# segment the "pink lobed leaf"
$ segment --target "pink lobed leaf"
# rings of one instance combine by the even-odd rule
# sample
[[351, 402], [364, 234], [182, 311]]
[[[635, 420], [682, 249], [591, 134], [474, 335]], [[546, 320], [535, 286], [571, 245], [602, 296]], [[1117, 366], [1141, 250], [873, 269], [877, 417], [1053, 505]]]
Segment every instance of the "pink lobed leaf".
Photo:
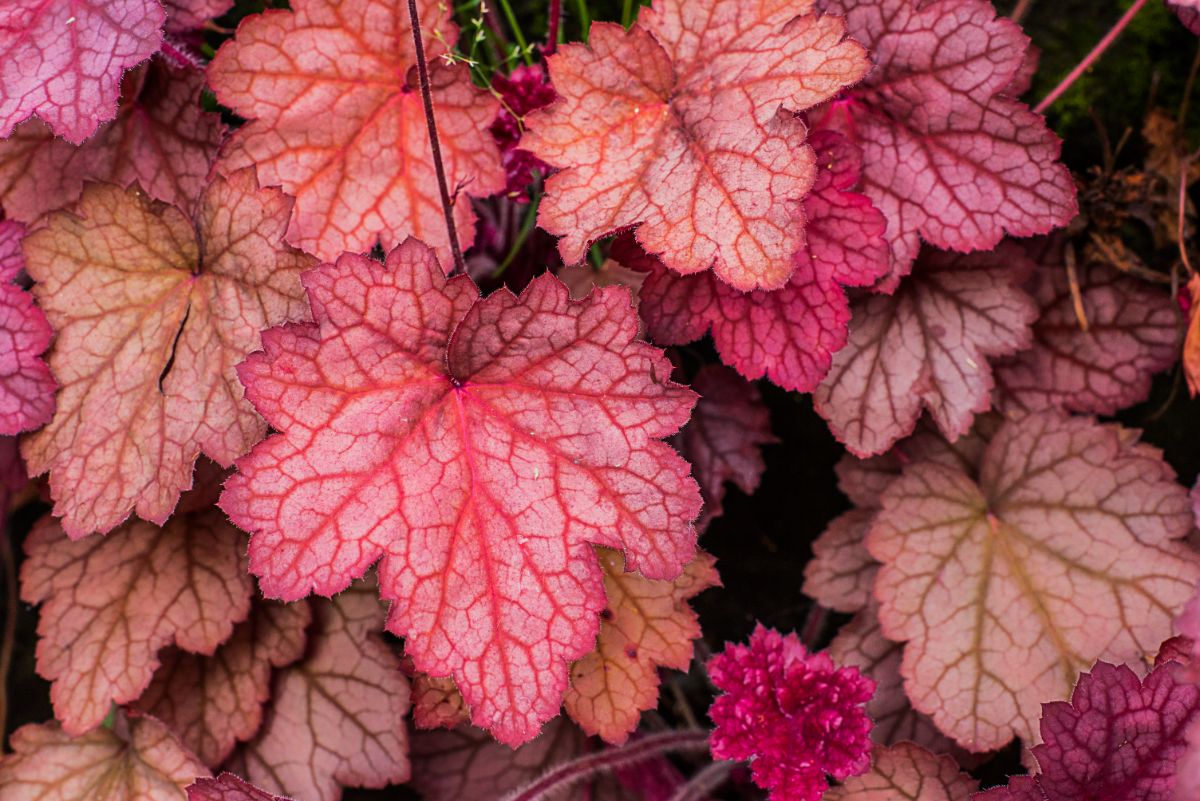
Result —
[[815, 163], [804, 125], [794, 114], [821, 103], [863, 76], [868, 66], [862, 47], [845, 39], [841, 20], [813, 14], [813, 0], [785, 3], [768, 0], [656, 0], [627, 31], [612, 23], [594, 23], [586, 44], [567, 44], [547, 59], [551, 81], [560, 98], [554, 104], [529, 115], [521, 147], [560, 171], [547, 179], [538, 215], [539, 226], [558, 237], [564, 263], [581, 262], [591, 241], [636, 225], [636, 241], [673, 271], [686, 274], [712, 269], [721, 280], [741, 290], [781, 288], [795, 268], [791, 258], [804, 244], [804, 221], [800, 204], [815, 180]]
[[207, 183], [209, 170], [226, 130], [217, 114], [202, 110], [199, 98], [205, 82], [201, 73], [171, 68], [160, 58], [127, 73], [122, 84], [122, 100], [115, 119], [100, 126], [96, 134], [78, 147], [59, 138], [42, 122], [33, 120], [20, 124], [7, 140], [0, 141], [0, 206], [9, 217], [32, 225], [43, 215], [77, 202], [87, 181], [104, 181], [126, 186], [137, 183], [150, 197], [189, 211], [194, 210]]
[[287, 604], [260, 601], [254, 606], [249, 617], [235, 626], [232, 635], [210, 655], [193, 653], [177, 648], [168, 649], [160, 655], [161, 662], [150, 684], [134, 705], [138, 709], [155, 716], [171, 729], [200, 760], [215, 769], [229, 757], [237, 742], [249, 740], [258, 732], [263, 720], [263, 706], [270, 698], [273, 669], [290, 665], [303, 655], [307, 639], [306, 629], [312, 619], [307, 602]]
[[72, 538], [114, 528], [134, 510], [141, 517], [161, 524], [175, 507], [181, 491], [191, 485], [194, 464], [200, 452], [227, 466], [263, 436], [265, 424], [245, 399], [234, 375], [235, 365], [259, 343], [259, 331], [273, 324], [309, 316], [298, 276], [312, 260], [280, 242], [292, 203], [277, 190], [259, 189], [250, 170], [216, 178], [206, 189], [193, 218], [176, 208], [149, 200], [136, 186], [126, 190], [109, 184], [90, 184], [75, 210], [52, 213], [23, 241], [28, 271], [37, 282], [33, 291], [58, 334], [49, 364], [60, 385], [55, 416], [47, 426], [21, 443], [32, 474], [49, 472], [56, 513]]
[[454, 678], [472, 712], [472, 720], [511, 745], [530, 739], [561, 705], [569, 664], [593, 648], [604, 601], [602, 575], [590, 544], [624, 549], [627, 567], [651, 579], [672, 580], [693, 556], [699, 494], [686, 463], [659, 439], [675, 432], [686, 420], [696, 396], [668, 379], [672, 368], [659, 351], [635, 339], [637, 319], [624, 288], [598, 289], [582, 301], [571, 301], [563, 284], [548, 274], [535, 279], [519, 297], [503, 289], [482, 300], [468, 277], [445, 280], [433, 251], [411, 240], [390, 253], [386, 264], [349, 254], [304, 276], [316, 324], [283, 326], [263, 333], [265, 352], [252, 355], [239, 369], [249, 399], [278, 431], [239, 462], [220, 503], [236, 523], [251, 532], [250, 563], [266, 594], [287, 599], [337, 592], [382, 557], [379, 587], [392, 605], [388, 630], [406, 638], [406, 650], [420, 672]]
[[843, 137], [831, 131], [818, 129], [808, 139], [815, 152], [817, 177], [803, 205], [807, 223], [805, 244], [794, 256], [795, 270], [786, 286], [775, 291], [739, 292], [709, 272], [681, 277], [644, 252], [629, 235], [619, 238], [611, 250], [615, 259], [647, 273], [639, 307], [651, 339], [661, 344], [685, 344], [710, 331], [722, 360], [751, 380], [765, 376], [783, 388], [809, 392], [827, 374], [833, 353], [845, 345], [850, 309], [842, 287], [872, 284], [888, 267], [883, 218], [866, 197], [855, 192], [861, 168], [861, 153]]
[[[251, 121], [236, 132], [225, 150], [229, 169], [253, 164], [263, 185], [278, 185], [297, 199], [288, 234], [288, 242], [324, 259], [336, 259], [343, 251], [368, 252], [378, 241], [388, 250], [410, 235], [435, 246], [443, 264], [452, 265], [447, 232], [437, 186], [420, 92], [416, 90], [415, 60], [406, 0], [338, 2], [334, 0], [294, 0], [290, 10], [270, 10], [242, 21], [234, 39], [223, 44], [208, 69], [208, 79], [221, 103]], [[418, 3], [430, 73], [442, 155], [450, 191], [462, 192], [453, 210], [464, 250], [474, 241], [475, 216], [465, 195], [483, 197], [505, 186], [505, 172], [489, 129], [499, 107], [490, 95], [473, 86], [466, 65], [446, 65], [438, 58], [458, 36], [445, 3], [423, 0]]]
[[875, 515], [875, 509], [854, 509], [840, 515], [830, 522], [825, 530], [813, 544], [813, 557], [805, 566], [803, 592], [830, 609], [845, 613], [858, 612], [867, 606], [871, 597], [871, 590], [878, 565], [866, 549], [865, 536]]
[[289, 801], [281, 797], [276, 796], [250, 784], [234, 775], [226, 772], [215, 778], [200, 778], [187, 788], [187, 801]]
[[721, 516], [726, 482], [732, 482], [748, 495], [755, 493], [766, 467], [761, 452], [763, 446], [779, 442], [771, 432], [769, 411], [762, 402], [758, 389], [739, 377], [732, 369], [710, 364], [698, 371], [691, 386], [700, 396], [691, 420], [673, 439], [676, 448], [692, 465], [704, 502], [704, 509], [697, 527], [702, 531], [712, 519]]
[[1138, 443], [1134, 431], [1050, 412], [1028, 415], [1002, 424], [984, 451], [978, 476], [930, 461], [914, 462], [884, 493], [882, 507], [866, 539], [869, 552], [882, 564], [874, 586], [884, 636], [905, 644], [901, 673], [914, 707], [932, 716], [939, 727], [970, 751], [1003, 747], [1014, 735], [1036, 742], [1036, 717], [1041, 701], [1066, 696], [1076, 677], [1097, 659], [1132, 660], [1152, 655], [1171, 633], [1171, 622], [1200, 577], [1200, 558], [1180, 541], [1194, 527], [1185, 493], [1157, 450]]
[[234, 0], [162, 0], [167, 13], [166, 30], [176, 33], [188, 33], [200, 29], [211, 20], [222, 15], [234, 6]]
[[409, 708], [409, 686], [400, 669], [400, 658], [379, 635], [385, 612], [371, 583], [361, 583], [331, 600], [312, 603], [314, 624], [304, 659], [282, 671], [274, 681], [271, 704], [259, 734], [235, 753], [230, 767], [260, 787], [307, 801], [339, 801], [344, 786], [379, 788], [408, 780], [410, 773], [405, 717]]
[[159, 662], [159, 649], [172, 643], [192, 653], [211, 654], [249, 612], [253, 584], [246, 570], [243, 535], [231, 526], [215, 508], [174, 516], [163, 528], [137, 520], [106, 536], [74, 541], [68, 538], [57, 521], [48, 516], [37, 523], [25, 542], [26, 559], [21, 570], [21, 598], [27, 602], [40, 604], [37, 656], [38, 673], [52, 682], [51, 695], [57, 717], [69, 734], [81, 734], [101, 724], [113, 703], [124, 704], [136, 700], [150, 683]]
[[835, 356], [828, 377], [813, 393], [814, 407], [828, 421], [833, 434], [858, 456], [880, 454], [913, 431], [923, 408], [928, 410], [945, 437], [953, 441], [968, 431], [976, 413], [989, 409], [993, 378], [988, 357], [1013, 354], [1030, 343], [1030, 326], [1037, 314], [1033, 300], [1020, 288], [1034, 268], [1018, 246], [1008, 243], [989, 253], [961, 255], [926, 251], [910, 276], [893, 295], [869, 295], [854, 304], [849, 344]]
[[161, 43], [165, 13], [158, 0], [9, 0], [0, 6], [0, 138], [7, 138], [17, 124], [35, 115], [43, 120], [54, 133], [77, 145], [93, 134], [99, 124], [115, 117], [122, 72], [155, 54]]
[[25, 234], [25, 226], [10, 220], [0, 220], [0, 341], [3, 345], [0, 349], [0, 436], [9, 436], [39, 427], [51, 419], [54, 411], [55, 382], [42, 356], [50, 345], [53, 333], [43, 312], [34, 304], [32, 296], [14, 283], [23, 271], [24, 261], [21, 251], [21, 242]]
[[184, 789], [198, 777], [208, 776], [208, 771], [162, 724], [152, 718], [127, 718], [119, 712], [112, 728], [99, 728], [80, 736], [70, 736], [55, 724], [29, 724], [13, 733], [10, 743], [13, 752], [0, 759], [0, 797], [11, 801], [185, 801]]
[[913, 743], [901, 742], [893, 746], [874, 748], [871, 769], [863, 775], [848, 778], [841, 786], [833, 788], [824, 796], [823, 801], [896, 801], [901, 798], [910, 801], [968, 801], [979, 785], [970, 776], [962, 772], [954, 759], [944, 755], [938, 756]]
[[1039, 115], [1005, 94], [1023, 71], [1029, 42], [1015, 23], [997, 16], [994, 6], [984, 0], [822, 0], [821, 7], [828, 13], [844, 14], [850, 35], [869, 48], [876, 66], [863, 82], [821, 110], [822, 125], [838, 128], [864, 150], [863, 191], [887, 219], [893, 266], [882, 286], [891, 291], [911, 268], [923, 240], [939, 248], [958, 251], [991, 250], [1006, 234], [1025, 237], [1067, 224], [1077, 213], [1076, 190], [1068, 170], [1057, 161], [1061, 144]]

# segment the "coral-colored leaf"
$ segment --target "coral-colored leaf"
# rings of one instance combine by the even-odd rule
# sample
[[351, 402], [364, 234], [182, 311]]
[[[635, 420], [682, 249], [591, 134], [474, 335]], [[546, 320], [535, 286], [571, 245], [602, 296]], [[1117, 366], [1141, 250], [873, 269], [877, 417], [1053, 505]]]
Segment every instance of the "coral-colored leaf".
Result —
[[810, 142], [816, 153], [817, 178], [803, 206], [807, 224], [805, 245], [795, 256], [796, 269], [787, 285], [776, 291], [739, 292], [709, 272], [682, 277], [664, 267], [659, 260], [646, 255], [629, 236], [620, 237], [612, 248], [613, 256], [627, 265], [648, 272], [640, 310], [651, 339], [661, 344], [683, 344], [698, 338], [710, 329], [721, 359], [751, 380], [765, 376], [784, 388], [810, 392], [829, 370], [832, 354], [845, 345], [851, 310], [842, 287], [871, 284], [887, 270], [888, 258], [883, 218], [866, 197], [855, 192], [861, 169], [861, 153], [842, 136], [824, 129], [810, 133]]
[[805, 144], [806, 127], [793, 113], [815, 106], [861, 78], [869, 66], [861, 47], [845, 39], [841, 20], [812, 14], [813, 0], [782, 2], [775, 0], [656, 0], [627, 31], [612, 23], [594, 23], [586, 45], [568, 44], [548, 59], [551, 81], [560, 98], [548, 108], [530, 113], [521, 147], [562, 171], [547, 179], [538, 224], [557, 237], [564, 262], [580, 262], [589, 243], [609, 233], [634, 226], [638, 243], [679, 274], [713, 269], [721, 279], [742, 290], [784, 287], [794, 268], [792, 257], [804, 245], [804, 221], [800, 206], [816, 175], [812, 149]]
[[1028, 237], [1066, 224], [1077, 213], [1075, 185], [1067, 169], [1057, 162], [1061, 143], [1047, 128], [1042, 117], [1004, 94], [1023, 69], [1028, 41], [1016, 24], [998, 17], [992, 3], [981, 0], [821, 0], [825, 12], [844, 14], [850, 35], [870, 48], [876, 67], [863, 83], [824, 109], [823, 124], [837, 127], [862, 148], [864, 157], [863, 191], [886, 216], [893, 258], [892, 271], [884, 286], [893, 289], [917, 256], [922, 239], [939, 248], [962, 251], [991, 249], [1007, 234]]
[[282, 797], [276, 796], [250, 784], [230, 773], [223, 773], [215, 778], [201, 778], [187, 788], [187, 801], [288, 801]]
[[185, 801], [184, 789], [199, 776], [208, 776], [208, 771], [162, 724], [151, 718], [127, 718], [118, 713], [113, 729], [100, 728], [78, 737], [71, 737], [55, 724], [30, 724], [13, 733], [10, 743], [13, 753], [0, 758], [0, 796], [9, 801]]
[[1015, 736], [1034, 742], [1040, 702], [1066, 696], [1077, 675], [1098, 659], [1133, 660], [1154, 654], [1171, 632], [1171, 623], [1200, 577], [1200, 559], [1180, 541], [1194, 526], [1186, 493], [1155, 449], [1137, 443], [1134, 432], [1056, 413], [1039, 413], [1004, 423], [986, 447], [978, 480], [961, 470], [926, 461], [914, 463], [884, 492], [883, 507], [867, 537], [868, 551], [883, 564], [874, 585], [884, 636], [906, 643], [901, 672], [914, 707], [931, 715], [941, 729], [971, 751], [1001, 747]]
[[144, 519], [162, 523], [174, 508], [181, 491], [191, 485], [194, 461], [201, 452], [226, 466], [262, 437], [266, 426], [244, 398], [234, 374], [235, 365], [259, 343], [259, 330], [273, 324], [309, 316], [298, 276], [312, 260], [280, 242], [291, 204], [278, 190], [259, 189], [250, 170], [217, 179], [206, 190], [194, 220], [173, 207], [151, 201], [135, 187], [125, 190], [109, 184], [90, 185], [75, 212], [56, 212], [24, 240], [28, 271], [37, 282], [33, 290], [58, 334], [49, 362], [60, 385], [57, 412], [48, 426], [23, 442], [23, 453], [34, 475], [49, 471], [56, 512], [72, 537], [113, 528], [135, 510]]
[[331, 600], [312, 603], [314, 622], [305, 659], [283, 670], [275, 679], [270, 708], [260, 733], [234, 755], [232, 769], [268, 790], [310, 801], [339, 801], [344, 786], [379, 788], [409, 779], [408, 736], [404, 720], [409, 708], [409, 686], [400, 669], [400, 658], [380, 636], [385, 613], [372, 584], [359, 584]]
[[238, 741], [250, 740], [258, 731], [263, 719], [262, 707], [269, 698], [272, 669], [289, 665], [303, 655], [311, 615], [307, 602], [288, 604], [261, 601], [253, 610], [249, 618], [236, 626], [231, 636], [210, 657], [176, 648], [165, 651], [151, 684], [134, 705], [161, 720], [206, 764], [215, 769], [229, 756]]
[[699, 495], [686, 463], [659, 440], [683, 425], [696, 396], [668, 379], [671, 368], [661, 352], [635, 339], [637, 319], [625, 289], [598, 289], [583, 301], [571, 301], [563, 284], [549, 274], [538, 278], [518, 297], [502, 290], [482, 300], [468, 277], [445, 280], [432, 252], [412, 239], [390, 253], [386, 265], [350, 253], [305, 275], [316, 324], [279, 327], [263, 334], [266, 352], [253, 355], [238, 369], [250, 400], [279, 432], [241, 459], [220, 503], [238, 525], [252, 532], [250, 560], [266, 594], [290, 599], [339, 591], [381, 557], [380, 586], [393, 605], [387, 628], [402, 637], [417, 670], [436, 676], [453, 675], [477, 723], [511, 745], [531, 738], [560, 707], [569, 663], [592, 650], [604, 602], [602, 576], [590, 543], [624, 549], [628, 568], [654, 579], [672, 579], [693, 556]]
[[0, 6], [0, 139], [10, 135], [15, 125], [35, 115], [45, 121], [56, 134], [77, 145], [94, 133], [99, 124], [115, 117], [122, 72], [153, 55], [160, 47], [165, 13], [158, 0], [9, 0]]
[[169, 643], [195, 653], [211, 654], [249, 612], [253, 585], [245, 567], [244, 536], [230, 525], [215, 507], [175, 517], [163, 528], [137, 520], [106, 536], [70, 541], [56, 520], [47, 516], [36, 525], [24, 544], [27, 556], [21, 571], [21, 596], [28, 603], [42, 603], [39, 619], [38, 672], [52, 682], [51, 695], [57, 717], [69, 733], [80, 734], [103, 722], [113, 702], [123, 704], [136, 700], [149, 684], [159, 662], [158, 651]]
[[0, 436], [9, 436], [38, 427], [50, 420], [54, 410], [54, 395], [56, 384], [41, 354], [50, 346], [53, 333], [43, 312], [34, 305], [32, 296], [13, 283], [23, 271], [24, 262], [21, 250], [21, 241], [25, 235], [25, 228], [20, 223], [0, 219], [0, 343], [4, 343], [0, 350]]
[[1200, 719], [1200, 687], [1183, 676], [1177, 663], [1161, 664], [1142, 680], [1127, 666], [1100, 662], [1080, 678], [1069, 700], [1044, 704], [1041, 723], [1042, 743], [1032, 749], [1041, 772], [1037, 776], [1012, 778], [1009, 787], [995, 789], [976, 797], [981, 801], [1087, 801], [1099, 799], [1136, 799], [1140, 801], [1171, 801], [1175, 797], [1177, 761], [1186, 754], [1188, 726]]
[[848, 778], [841, 786], [831, 789], [824, 797], [823, 801], [896, 801], [901, 798], [910, 801], [968, 801], [979, 784], [962, 771], [952, 758], [944, 755], [938, 756], [912, 743], [902, 742], [893, 746], [876, 748], [873, 753], [871, 769], [865, 775]]
[[1033, 329], [1033, 347], [995, 364], [997, 406], [1006, 411], [1056, 408], [1093, 414], [1113, 414], [1119, 409], [1147, 399], [1153, 374], [1173, 365], [1178, 355], [1177, 313], [1169, 293], [1130, 277], [1107, 265], [1092, 262], [1078, 270], [1078, 285], [1088, 331], [1083, 331], [1064, 264], [1040, 264], [1028, 288], [1042, 309]]
[[876, 511], [871, 509], [855, 509], [842, 514], [830, 522], [826, 529], [813, 544], [813, 557], [805, 567], [803, 592], [830, 609], [846, 613], [854, 613], [866, 607], [871, 598], [871, 589], [878, 565], [866, 549], [864, 538]]
[[924, 407], [948, 439], [956, 439], [970, 428], [975, 413], [988, 410], [993, 382], [988, 357], [1011, 354], [1029, 344], [1036, 306], [1020, 286], [1033, 268], [1014, 244], [989, 253], [963, 256], [927, 251], [912, 274], [892, 296], [868, 296], [854, 304], [849, 345], [835, 356], [831, 372], [813, 394], [815, 409], [828, 421], [833, 434], [858, 456], [879, 454], [912, 432]]
[[115, 120], [102, 125], [94, 136], [78, 147], [56, 137], [43, 123], [33, 120], [19, 125], [10, 138], [0, 142], [0, 204], [7, 216], [30, 224], [46, 213], [66, 206], [78, 199], [86, 181], [105, 181], [127, 186], [135, 182], [153, 198], [191, 211], [199, 199], [225, 130], [217, 114], [204, 111], [199, 103], [204, 80], [200, 72], [171, 69], [160, 58], [126, 74], [122, 87], [122, 101]]
[[692, 641], [701, 635], [698, 618], [686, 602], [705, 589], [720, 584], [712, 556], [701, 552], [675, 581], [654, 581], [626, 571], [620, 551], [598, 549], [608, 603], [601, 613], [602, 622], [595, 649], [570, 667], [571, 685], [564, 697], [565, 710], [588, 734], [598, 735], [608, 743], [623, 744], [638, 725], [641, 712], [657, 706], [659, 689], [658, 667], [686, 670], [693, 655]]
[[765, 468], [761, 447], [778, 441], [771, 432], [769, 410], [763, 405], [757, 388], [740, 378], [732, 369], [710, 364], [697, 372], [691, 387], [701, 396], [691, 420], [674, 439], [677, 449], [691, 464], [700, 487], [705, 506], [698, 528], [703, 529], [713, 519], [721, 515], [726, 482], [733, 482], [748, 496], [756, 491]]
[[[387, 250], [411, 235], [436, 247], [443, 264], [451, 265], [448, 237], [437, 186], [420, 92], [416, 90], [416, 69], [406, 0], [339, 2], [335, 0], [293, 0], [290, 10], [271, 10], [242, 22], [235, 38], [222, 46], [208, 69], [209, 80], [220, 102], [251, 121], [232, 138], [226, 154], [231, 167], [254, 165], [263, 185], [279, 185], [297, 199], [288, 237], [290, 243], [332, 261], [344, 251], [364, 252], [380, 241]], [[454, 214], [464, 249], [474, 241], [474, 215], [465, 195], [484, 197], [505, 187], [505, 172], [489, 128], [499, 107], [489, 94], [473, 86], [466, 65], [447, 66], [436, 58], [458, 35], [445, 3], [423, 0], [418, 3], [431, 79], [442, 155], [450, 190], [462, 189]]]
[[929, 717], [914, 710], [905, 692], [900, 671], [903, 645], [889, 640], [881, 633], [875, 604], [871, 603], [842, 628], [828, 646], [828, 654], [838, 663], [857, 667], [876, 682], [876, 692], [865, 708], [874, 724], [871, 733], [872, 740], [881, 745], [891, 745], [909, 740], [937, 753], [952, 751], [954, 742], [941, 733]]

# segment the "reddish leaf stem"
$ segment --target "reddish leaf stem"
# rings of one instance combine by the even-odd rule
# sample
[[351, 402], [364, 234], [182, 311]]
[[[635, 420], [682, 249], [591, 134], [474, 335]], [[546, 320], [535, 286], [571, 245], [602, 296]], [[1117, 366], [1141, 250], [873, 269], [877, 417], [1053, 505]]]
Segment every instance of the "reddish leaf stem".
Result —
[[532, 782], [508, 795], [504, 801], [540, 801], [556, 791], [564, 790], [578, 782], [602, 772], [609, 771], [639, 763], [665, 753], [683, 751], [701, 751], [708, 750], [709, 730], [671, 730], [645, 737], [618, 748], [610, 748], [569, 761], [550, 769]]
[[163, 56], [178, 66], [188, 69], [197, 69], [202, 71], [205, 67], [205, 61], [182, 42], [169, 35], [164, 35], [160, 50]]
[[457, 234], [450, 195], [441, 152], [435, 117], [427, 65], [416, 0], [408, 0], [408, 7], [418, 71], [419, 81], [433, 159], [454, 265], [451, 276], [465, 273], [465, 265]]
[[545, 56], [552, 55], [556, 50], [559, 30], [562, 14], [562, 0], [550, 0], [547, 39], [547, 43], [543, 51]]
[[732, 769], [736, 763], [732, 761], [719, 761], [706, 766], [673, 793], [668, 801], [701, 801], [706, 798], [726, 781]]
[[1188, 177], [1193, 156], [1184, 156], [1180, 162], [1180, 168], [1177, 219], [1177, 236], [1180, 258], [1190, 277], [1195, 274], [1195, 270], [1189, 259], [1186, 237], [1187, 228], [1186, 217]]
[[1033, 3], [1033, 0], [1019, 0], [1009, 18], [1014, 22], [1019, 24], [1028, 13]]
[[1033, 110], [1038, 113], [1042, 113], [1073, 85], [1075, 81], [1095, 63], [1100, 57], [1117, 39], [1134, 18], [1146, 4], [1149, 0], [1137, 0], [1111, 29], [1084, 58]]

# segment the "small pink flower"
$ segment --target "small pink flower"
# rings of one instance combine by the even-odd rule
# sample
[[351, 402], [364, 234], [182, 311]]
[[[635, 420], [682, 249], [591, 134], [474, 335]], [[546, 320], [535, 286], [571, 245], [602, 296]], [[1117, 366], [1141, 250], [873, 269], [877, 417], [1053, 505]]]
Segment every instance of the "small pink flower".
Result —
[[809, 654], [794, 633], [784, 636], [759, 624], [746, 645], [731, 644], [707, 663], [712, 682], [725, 693], [717, 697], [708, 714], [716, 725], [710, 741], [713, 758], [751, 760], [753, 782], [769, 791], [771, 801], [817, 801], [828, 787], [827, 774], [841, 780], [864, 772], [870, 765], [870, 720], [862, 706], [873, 696], [875, 682], [852, 667], [838, 667], [825, 653]]
[[506, 195], [523, 203], [526, 190], [532, 179], [532, 172], [537, 169], [544, 174], [548, 169], [546, 164], [529, 153], [517, 147], [522, 133], [522, 124], [518, 121], [531, 111], [546, 106], [557, 97], [543, 70], [537, 67], [519, 66], [508, 75], [496, 73], [492, 81], [493, 87], [501, 96], [502, 106], [490, 128], [492, 134], [500, 148], [507, 175]]

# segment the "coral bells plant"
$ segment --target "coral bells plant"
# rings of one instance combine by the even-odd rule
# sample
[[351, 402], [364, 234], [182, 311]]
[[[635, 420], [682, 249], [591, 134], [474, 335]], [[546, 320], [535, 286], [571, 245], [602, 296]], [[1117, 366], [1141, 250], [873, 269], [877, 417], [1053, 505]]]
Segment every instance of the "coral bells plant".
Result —
[[0, 14], [0, 801], [951, 801], [1197, 801], [1200, 777], [1200, 279], [1194, 187], [1200, 176], [1200, 2], [1181, 0], [5, 0]]

